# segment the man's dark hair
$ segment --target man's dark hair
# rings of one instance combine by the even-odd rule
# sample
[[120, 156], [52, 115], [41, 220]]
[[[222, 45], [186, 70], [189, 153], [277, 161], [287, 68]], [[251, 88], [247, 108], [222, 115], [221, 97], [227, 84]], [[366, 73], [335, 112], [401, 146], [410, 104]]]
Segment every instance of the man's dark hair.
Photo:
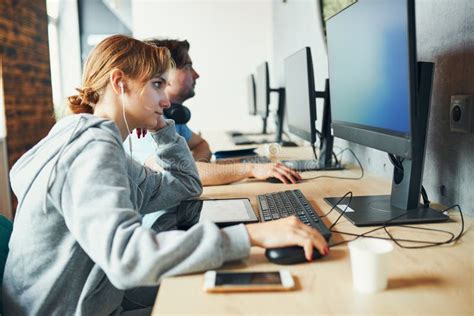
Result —
[[175, 62], [177, 68], [182, 68], [189, 62], [189, 58], [188, 53], [190, 46], [189, 42], [186, 40], [181, 41], [172, 39], [152, 39], [145, 42], [152, 44], [159, 47], [165, 47], [169, 49], [172, 58]]

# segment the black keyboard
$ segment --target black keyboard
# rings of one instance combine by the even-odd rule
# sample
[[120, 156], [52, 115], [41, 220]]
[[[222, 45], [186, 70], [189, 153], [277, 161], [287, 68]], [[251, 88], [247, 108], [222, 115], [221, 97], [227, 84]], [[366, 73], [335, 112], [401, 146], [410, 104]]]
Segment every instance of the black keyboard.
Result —
[[264, 156], [257, 156], [253, 157], [243, 158], [238, 162], [243, 163], [270, 163], [271, 161], [268, 157]]
[[319, 166], [319, 162], [316, 160], [313, 159], [309, 160], [282, 160], [281, 163], [290, 168], [297, 171], [305, 171], [318, 170]]
[[257, 196], [260, 213], [260, 218], [264, 221], [269, 221], [287, 217], [294, 215], [298, 217], [305, 224], [319, 231], [328, 242], [331, 237], [331, 233], [300, 190], [287, 190], [289, 191], [273, 192]]
[[233, 143], [236, 145], [244, 145], [259, 144], [263, 144], [275, 142], [275, 139], [269, 138], [260, 138], [260, 137], [253, 139], [247, 137], [242, 135], [243, 136], [237, 136], [232, 138]]
[[320, 166], [318, 161], [313, 159], [308, 159], [310, 160], [282, 160], [281, 163], [290, 168], [294, 170], [303, 172], [304, 171], [328, 170], [339, 170], [344, 169], [342, 168], [344, 167], [339, 164], [335, 164], [331, 166], [323, 166], [325, 167]]

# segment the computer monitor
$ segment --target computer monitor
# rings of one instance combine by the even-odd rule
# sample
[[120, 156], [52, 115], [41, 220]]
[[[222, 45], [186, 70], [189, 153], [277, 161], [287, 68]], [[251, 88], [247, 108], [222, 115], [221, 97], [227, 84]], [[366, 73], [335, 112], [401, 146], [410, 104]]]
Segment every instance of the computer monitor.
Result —
[[[253, 116], [257, 115], [256, 100], [256, 87], [255, 78], [253, 74], [249, 74], [246, 78], [246, 83], [247, 103], [246, 107], [247, 107], [249, 115]], [[245, 136], [251, 136], [260, 135], [263, 133], [257, 132], [258, 133], [253, 132], [249, 133], [245, 132], [231, 130], [226, 132], [231, 136], [236, 144], [240, 142], [245, 142]]]
[[285, 88], [270, 88], [270, 82], [268, 62], [263, 62], [256, 68], [256, 109], [257, 115], [261, 116], [263, 120], [263, 133], [267, 133], [267, 119], [269, 115], [270, 95], [272, 92], [278, 94], [278, 105], [275, 122], [276, 126], [276, 131], [275, 140], [271, 140], [286, 146], [295, 146], [294, 142], [286, 142], [282, 140], [285, 99]]
[[270, 94], [269, 76], [268, 63], [264, 62], [257, 67], [256, 72], [256, 113], [262, 118], [263, 122], [263, 133], [266, 134], [267, 130], [267, 119], [269, 114]]
[[[345, 217], [357, 226], [377, 225], [386, 223], [391, 220], [388, 224], [434, 222], [447, 220], [448, 217], [420, 204], [420, 194], [422, 179], [425, 142], [432, 85], [433, 63], [416, 63], [415, 18], [414, 0], [360, 0], [327, 20], [327, 30], [329, 73], [331, 84], [332, 126], [335, 136], [396, 155], [397, 166], [394, 171], [391, 196], [377, 196], [353, 197]], [[334, 205], [340, 199], [336, 198], [326, 198], [328, 202]], [[336, 208], [342, 213], [343, 206]]]
[[[331, 118], [331, 114], [329, 94], [329, 81], [326, 79], [326, 84], [325, 91], [316, 91], [311, 52], [310, 47], [306, 47], [284, 59], [285, 85], [286, 109], [286, 115], [287, 123], [290, 133], [294, 134], [311, 143], [314, 151], [314, 145], [316, 141], [316, 135], [319, 134], [320, 144], [320, 153], [319, 158], [315, 156], [318, 161], [318, 169], [333, 170], [337, 170], [342, 169], [341, 165], [337, 162], [333, 160], [333, 136], [330, 129]], [[322, 130], [318, 132], [315, 125], [317, 116], [316, 98], [322, 98], [324, 102]]]
[[253, 74], [249, 74], [251, 75], [248, 75], [246, 81], [247, 87], [248, 107], [248, 114], [253, 116], [256, 115], [257, 111], [256, 106], [256, 92], [255, 79]]
[[263, 118], [267, 118], [269, 114], [270, 97], [270, 93], [269, 72], [268, 62], [264, 62], [257, 66], [256, 71], [256, 110], [257, 114]]

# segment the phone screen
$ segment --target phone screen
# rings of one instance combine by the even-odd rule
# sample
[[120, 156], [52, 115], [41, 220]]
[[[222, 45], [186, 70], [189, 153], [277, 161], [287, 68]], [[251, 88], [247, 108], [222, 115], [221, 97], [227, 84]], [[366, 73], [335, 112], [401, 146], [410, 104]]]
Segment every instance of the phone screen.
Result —
[[279, 272], [261, 272], [239, 273], [232, 273], [218, 272], [216, 275], [215, 284], [216, 286], [235, 285], [282, 285], [281, 277]]

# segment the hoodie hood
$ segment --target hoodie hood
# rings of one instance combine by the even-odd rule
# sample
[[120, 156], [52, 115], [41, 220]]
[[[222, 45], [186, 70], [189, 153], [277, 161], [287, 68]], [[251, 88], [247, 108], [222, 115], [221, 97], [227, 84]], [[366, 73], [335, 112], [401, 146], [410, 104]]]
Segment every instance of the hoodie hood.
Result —
[[55, 169], [62, 155], [69, 145], [73, 143], [86, 131], [92, 127], [97, 127], [112, 133], [118, 144], [122, 144], [120, 133], [114, 122], [109, 120], [97, 117], [90, 114], [80, 114], [66, 117], [57, 122], [50, 131], [47, 136], [21, 157], [13, 166], [10, 173], [10, 180], [13, 191], [18, 199], [18, 210], [29, 191], [32, 185], [38, 178], [40, 174], [47, 179], [44, 193], [45, 201], [50, 188], [50, 184], [54, 182], [55, 176]]

